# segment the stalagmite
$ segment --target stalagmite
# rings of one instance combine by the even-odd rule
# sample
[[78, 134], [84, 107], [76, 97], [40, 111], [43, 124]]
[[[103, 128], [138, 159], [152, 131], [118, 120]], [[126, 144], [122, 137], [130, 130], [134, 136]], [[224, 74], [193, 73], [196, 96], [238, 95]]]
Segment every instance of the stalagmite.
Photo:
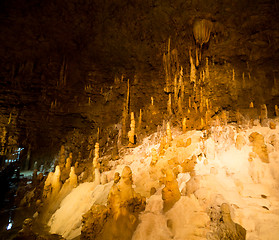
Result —
[[68, 158], [66, 160], [66, 170], [69, 171], [70, 171], [70, 170], [72, 163], [72, 153], [70, 153]]
[[43, 193], [43, 201], [47, 200], [50, 197], [52, 188], [52, 182], [53, 174], [55, 173], [51, 172], [48, 175], [44, 184]]
[[59, 163], [58, 161], [60, 168], [64, 168], [65, 164], [66, 157], [64, 144], [63, 146], [62, 144], [60, 151], [59, 158]]
[[154, 99], [155, 98], [151, 97], [151, 103], [152, 107], [154, 104]]
[[260, 120], [262, 124], [268, 117], [268, 113], [267, 109], [266, 104], [262, 104], [261, 107]]
[[99, 144], [97, 141], [95, 144], [95, 153], [94, 151], [95, 155], [94, 153], [93, 166], [94, 168], [98, 168], [99, 166], [98, 160], [99, 158]]
[[254, 108], [254, 105], [252, 101], [251, 101], [249, 106], [250, 108]]
[[76, 187], [77, 185], [77, 175], [75, 173], [75, 167], [71, 167], [69, 178], [70, 184], [71, 186]]
[[209, 102], [207, 98], [206, 100], [206, 108], [208, 111], [209, 107]]
[[185, 133], [187, 131], [187, 127], [186, 122], [187, 122], [186, 118], [183, 118], [182, 127], [183, 132]]
[[51, 181], [52, 191], [52, 195], [53, 197], [57, 195], [59, 192], [62, 186], [61, 180], [60, 179], [61, 175], [60, 166], [56, 166], [55, 171], [52, 177], [52, 183]]
[[134, 112], [131, 112], [131, 118], [130, 131], [128, 133], [129, 143], [130, 145], [134, 145], [135, 143], [135, 123]]
[[170, 124], [168, 121], [167, 126], [167, 142], [168, 144], [171, 143], [172, 139], [172, 134], [170, 126]]
[[157, 164], [155, 163], [157, 163], [159, 158], [157, 152], [155, 148], [152, 148], [151, 153], [152, 157], [150, 165], [153, 166]]
[[162, 190], [162, 198], [164, 202], [163, 208], [164, 212], [166, 212], [171, 209], [176, 202], [180, 199], [181, 195], [181, 194], [178, 187], [178, 183], [171, 169], [167, 169], [166, 174], [166, 176], [164, 180], [165, 187]]

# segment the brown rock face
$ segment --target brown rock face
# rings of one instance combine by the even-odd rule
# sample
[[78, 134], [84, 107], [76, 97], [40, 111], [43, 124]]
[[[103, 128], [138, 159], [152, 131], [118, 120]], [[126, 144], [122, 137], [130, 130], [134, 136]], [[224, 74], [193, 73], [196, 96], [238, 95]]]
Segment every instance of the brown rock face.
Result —
[[251, 143], [253, 147], [253, 152], [254, 152], [258, 155], [262, 162], [267, 163], [269, 163], [269, 158], [267, 150], [267, 147], [264, 141], [264, 137], [260, 134], [256, 132], [253, 132], [253, 133], [249, 135], [249, 140]]

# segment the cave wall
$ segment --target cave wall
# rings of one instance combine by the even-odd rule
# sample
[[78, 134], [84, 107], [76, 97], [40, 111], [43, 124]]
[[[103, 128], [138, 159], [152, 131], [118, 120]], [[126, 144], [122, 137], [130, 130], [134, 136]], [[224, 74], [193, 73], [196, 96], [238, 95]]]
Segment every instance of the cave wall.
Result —
[[[166, 117], [168, 95], [164, 92], [165, 76], [163, 65], [163, 55], [167, 50], [167, 43], [170, 38], [170, 48], [177, 51], [179, 64], [183, 69], [184, 82], [190, 77], [189, 48], [194, 52], [196, 46], [192, 30], [195, 19], [208, 19], [214, 24], [209, 42], [202, 47], [202, 59], [197, 71], [198, 76], [204, 70], [206, 57], [209, 61], [210, 77], [204, 86], [207, 96], [212, 99], [213, 105], [226, 109], [246, 108], [252, 100], [256, 107], [266, 102], [268, 109], [273, 109], [278, 100], [278, 77], [279, 45], [278, 2], [271, 0], [243, 1], [185, 0], [164, 1], [160, 0], [121, 0], [107, 1], [71, 0], [29, 1], [1, 1], [0, 46], [1, 57], [0, 62], [1, 69], [0, 108], [1, 113], [0, 126], [2, 137], [4, 127], [8, 129], [3, 146], [11, 152], [17, 147], [27, 148], [31, 145], [31, 162], [29, 167], [36, 161], [42, 163], [51, 161], [63, 143], [67, 143], [75, 137], [79, 142], [68, 151], [83, 152], [85, 158], [90, 150], [83, 148], [81, 142], [90, 147], [88, 137], [93, 135], [93, 142], [97, 137], [97, 129], [100, 128], [101, 134], [108, 135], [114, 124], [120, 123], [129, 79], [131, 92], [130, 111], [134, 111], [137, 117], [141, 108], [147, 110], [153, 97], [156, 108], [161, 113], [161, 120]], [[186, 95], [191, 96], [190, 89]], [[103, 145], [109, 144], [104, 140]], [[22, 158], [26, 158], [26, 152]]]

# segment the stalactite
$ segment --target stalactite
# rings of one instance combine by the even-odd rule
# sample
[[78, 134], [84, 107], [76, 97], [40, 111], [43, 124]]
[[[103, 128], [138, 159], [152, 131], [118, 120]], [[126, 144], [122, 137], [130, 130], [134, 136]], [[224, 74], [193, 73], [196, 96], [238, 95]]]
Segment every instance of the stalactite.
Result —
[[195, 101], [193, 105], [194, 105], [195, 112], [198, 113], [198, 110], [196, 102]]
[[209, 80], [209, 76], [210, 78], [209, 73], [209, 66], [208, 57], [206, 57], [206, 66], [205, 70], [206, 68], [205, 73], [206, 79]]
[[190, 82], [192, 83], [196, 83], [196, 69], [195, 65], [193, 61], [193, 59], [191, 55], [191, 49], [189, 50], [190, 66]]
[[128, 78], [127, 85], [127, 92], [126, 101], [124, 103], [122, 118], [122, 138], [125, 138], [126, 136], [126, 127], [128, 119], [129, 113], [130, 96], [130, 89], [129, 80]]
[[197, 68], [199, 65], [199, 55], [198, 46], [196, 46], [196, 52], [195, 50], [196, 54], [196, 64], [195, 62]]
[[201, 121], [201, 128], [205, 127], [204, 126], [204, 121], [202, 117], [200, 121]]
[[209, 122], [209, 113], [210, 112], [206, 111], [205, 116], [205, 124], [207, 125]]
[[[201, 62], [201, 53], [203, 44], [208, 42], [210, 37], [211, 32], [213, 28], [213, 24], [211, 21], [204, 19], [198, 19], [194, 22], [193, 27], [193, 32], [196, 43], [196, 66], [200, 65], [199, 64], [199, 59]], [[198, 46], [200, 49], [199, 54], [198, 51]]]
[[279, 112], [278, 107], [279, 106], [275, 105], [275, 116], [279, 116]]
[[182, 100], [180, 96], [179, 95], [178, 102], [178, 110], [179, 114], [182, 114], [183, 113]]
[[261, 120], [267, 119], [268, 115], [267, 107], [266, 104], [262, 104], [261, 107], [261, 117], [260, 115]]
[[66, 80], [67, 64], [64, 56], [63, 60], [60, 70], [59, 79], [58, 86], [66, 86]]
[[167, 106], [167, 110], [169, 115], [172, 115], [172, 105], [171, 94], [169, 94], [169, 97]]
[[140, 132], [142, 125], [142, 109], [140, 109], [139, 117], [138, 126], [138, 132]]
[[177, 76], [175, 73], [174, 78], [174, 105], [177, 105], [178, 101], [178, 85], [177, 80]]
[[163, 58], [163, 63], [165, 71], [166, 86], [165, 89], [166, 92], [170, 92], [171, 78], [171, 68], [170, 63], [171, 65], [171, 60], [170, 43], [170, 38], [168, 39], [167, 50], [167, 54], [164, 53]]

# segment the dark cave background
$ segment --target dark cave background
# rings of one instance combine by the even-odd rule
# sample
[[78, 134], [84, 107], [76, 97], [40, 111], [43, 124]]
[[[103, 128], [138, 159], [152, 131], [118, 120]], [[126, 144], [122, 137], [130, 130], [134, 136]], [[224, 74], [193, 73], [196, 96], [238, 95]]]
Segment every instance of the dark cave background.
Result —
[[[166, 50], [166, 42], [171, 38], [171, 49], [177, 49], [180, 64], [184, 69], [185, 80], [190, 73], [189, 49], [195, 49], [195, 41], [193, 35], [193, 22], [197, 19], [206, 19], [212, 21], [214, 26], [209, 42], [203, 46], [201, 67], [204, 66], [206, 56], [210, 60], [214, 85], [210, 91], [215, 104], [225, 109], [247, 108], [252, 100], [256, 106], [265, 103], [270, 110], [278, 103], [279, 89], [275, 80], [279, 78], [279, 3], [275, 0], [223, 0], [174, 0], [170, 1], [158, 0], [64, 0], [2, 0], [0, 4], [1, 19], [0, 24], [0, 129], [3, 136], [3, 126], [7, 129], [5, 149], [11, 153], [18, 147], [24, 147], [21, 157], [23, 167], [29, 146], [31, 150], [31, 160], [27, 168], [32, 168], [35, 161], [40, 165], [50, 163], [62, 144], [68, 143], [68, 151], [72, 151], [76, 159], [80, 151], [83, 158], [88, 158], [89, 151], [97, 137], [97, 128], [100, 127], [101, 148], [107, 145], [108, 136], [116, 134], [112, 131], [114, 124], [120, 123], [129, 78], [131, 86], [131, 109], [138, 116], [139, 109], [147, 108], [150, 104], [150, 98], [154, 97], [155, 105], [164, 117], [168, 97], [164, 92], [165, 80], [162, 57]], [[246, 88], [237, 83], [237, 96], [231, 96], [229, 89], [232, 68], [234, 69], [237, 82], [241, 83], [243, 74], [247, 80]], [[123, 77], [120, 83], [114, 80]]]

